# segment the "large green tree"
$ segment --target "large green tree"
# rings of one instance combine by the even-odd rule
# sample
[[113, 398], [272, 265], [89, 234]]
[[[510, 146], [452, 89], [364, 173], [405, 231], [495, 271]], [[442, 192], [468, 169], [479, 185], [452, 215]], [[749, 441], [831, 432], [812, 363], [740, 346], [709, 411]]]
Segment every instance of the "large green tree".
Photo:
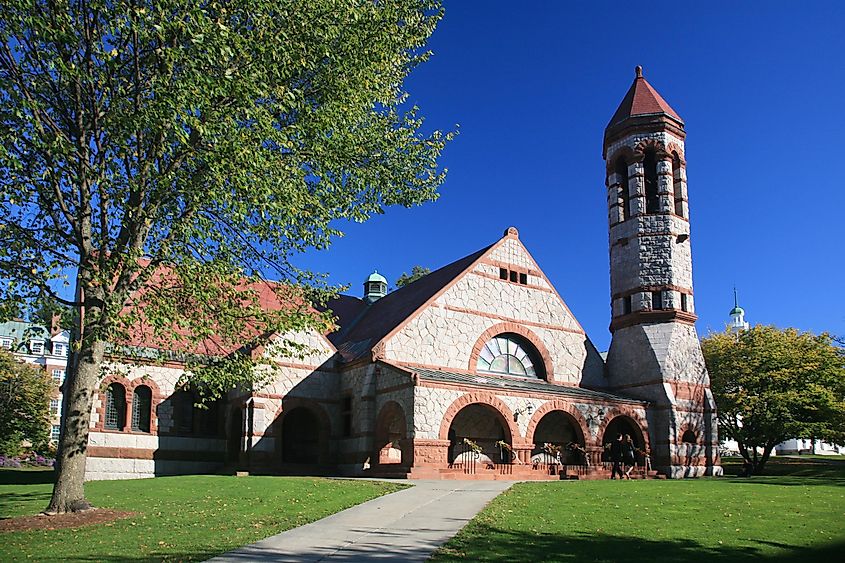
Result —
[[845, 350], [828, 334], [815, 335], [793, 329], [781, 330], [771, 326], [758, 326], [737, 335], [727, 332], [710, 335], [702, 340], [702, 348], [710, 376], [712, 389], [719, 412], [720, 435], [737, 441], [742, 455], [752, 466], [753, 473], [762, 471], [775, 445], [787, 439], [802, 437], [822, 438], [838, 443], [845, 441]]
[[[450, 134], [423, 131], [417, 108], [405, 106], [404, 79], [428, 54], [424, 46], [442, 14], [438, 0], [5, 0], [0, 9], [0, 302], [20, 304], [47, 295], [78, 311], [73, 368], [65, 385], [66, 419], [58, 459], [59, 473], [48, 512], [86, 509], [83, 480], [90, 411], [110, 342], [137, 341], [139, 324], [145, 325], [144, 345], [200, 353], [205, 359], [189, 368], [192, 378], [216, 393], [253, 378], [249, 354], [225, 353], [262, 335], [326, 325], [327, 319], [314, 313], [308, 302], [324, 297], [322, 277], [296, 268], [290, 260], [306, 248], [326, 248], [344, 221], [363, 221], [391, 204], [410, 206], [435, 199], [444, 177], [436, 162]], [[269, 290], [288, 305], [270, 310], [259, 305]], [[73, 299], [59, 289], [63, 283], [76, 290]]]
[[18, 361], [13, 355], [5, 350], [0, 349], [0, 453], [9, 454], [18, 454], [22, 441], [29, 441], [36, 450], [43, 450], [48, 444], [50, 431], [49, 402], [55, 387], [46, 371], [35, 366]]

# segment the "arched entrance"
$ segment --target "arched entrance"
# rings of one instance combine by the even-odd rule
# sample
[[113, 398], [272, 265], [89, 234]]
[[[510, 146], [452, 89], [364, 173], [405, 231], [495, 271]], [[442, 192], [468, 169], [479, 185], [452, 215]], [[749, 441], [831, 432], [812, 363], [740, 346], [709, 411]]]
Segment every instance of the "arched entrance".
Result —
[[299, 463], [316, 464], [321, 462], [323, 446], [321, 434], [321, 424], [318, 416], [306, 407], [295, 407], [285, 414], [282, 420], [282, 461], [286, 463]]
[[400, 464], [410, 458], [405, 451], [407, 447], [406, 440], [406, 422], [404, 410], [398, 403], [391, 401], [382, 408], [377, 420], [375, 439], [375, 455], [373, 459], [382, 465], [393, 464]]
[[511, 461], [511, 453], [499, 443], [503, 442], [509, 446], [513, 443], [507, 423], [502, 414], [490, 405], [479, 403], [473, 403], [462, 408], [454, 417], [449, 427], [448, 436], [450, 442], [449, 451], [449, 463], [463, 462], [466, 458], [474, 456], [473, 451], [477, 446], [480, 450], [476, 459], [480, 463], [502, 463]]
[[[608, 424], [602, 436], [602, 445], [606, 446], [611, 443], [619, 434], [626, 435], [630, 435], [636, 450], [643, 450], [645, 443], [644, 437], [642, 431], [636, 421], [630, 417], [624, 415], [620, 415], [613, 418]], [[605, 447], [602, 456], [602, 461], [611, 461], [609, 448]]]
[[560, 461], [565, 464], [578, 465], [585, 463], [584, 455], [573, 450], [571, 446], [575, 443], [584, 450], [586, 444], [583, 433], [578, 424], [571, 414], [560, 410], [554, 410], [545, 414], [538, 423], [534, 432], [533, 439], [532, 462], [539, 463], [556, 463], [555, 455], [551, 452], [560, 451]]

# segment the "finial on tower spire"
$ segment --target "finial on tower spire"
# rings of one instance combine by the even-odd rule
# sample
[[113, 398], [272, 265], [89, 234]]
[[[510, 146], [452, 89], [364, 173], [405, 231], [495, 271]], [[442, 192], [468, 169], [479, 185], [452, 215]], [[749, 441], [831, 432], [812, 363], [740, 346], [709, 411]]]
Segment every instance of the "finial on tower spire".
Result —
[[734, 291], [735, 303], [735, 307], [738, 307], [738, 299], [736, 286], [733, 287]]
[[643, 67], [639, 65], [638, 64], [635, 68], [636, 78], [643, 78]]

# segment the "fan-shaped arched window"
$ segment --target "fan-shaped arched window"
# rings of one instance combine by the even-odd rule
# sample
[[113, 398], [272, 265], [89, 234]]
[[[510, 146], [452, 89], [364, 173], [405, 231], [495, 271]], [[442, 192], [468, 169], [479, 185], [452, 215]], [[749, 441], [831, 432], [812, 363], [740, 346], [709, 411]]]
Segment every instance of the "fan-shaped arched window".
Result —
[[132, 430], [143, 432], [150, 432], [151, 412], [151, 407], [152, 393], [150, 387], [143, 385], [139, 385], [134, 391], [132, 405]]
[[682, 438], [682, 442], [692, 444], [696, 444], [696, 433], [692, 430], [688, 429], [683, 433]]
[[513, 334], [501, 334], [488, 341], [480, 351], [476, 367], [479, 372], [527, 377], [543, 377], [544, 375], [541, 361], [535, 349], [525, 339]]
[[106, 389], [106, 404], [104, 426], [106, 429], [117, 430], [123, 430], [125, 423], [126, 401], [125, 388], [118, 383], [113, 383]]

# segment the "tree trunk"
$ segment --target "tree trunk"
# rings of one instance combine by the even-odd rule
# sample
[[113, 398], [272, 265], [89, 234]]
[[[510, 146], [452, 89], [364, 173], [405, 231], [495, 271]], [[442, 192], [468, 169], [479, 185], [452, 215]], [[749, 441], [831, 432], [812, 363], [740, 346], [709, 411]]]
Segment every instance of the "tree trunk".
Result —
[[85, 497], [84, 484], [90, 417], [94, 395], [97, 391], [97, 384], [100, 378], [105, 346], [105, 342], [94, 338], [89, 340], [90, 332], [86, 329], [86, 333], [81, 340], [82, 345], [77, 354], [76, 368], [70, 370], [70, 376], [65, 384], [65, 419], [57, 457], [57, 478], [50, 503], [45, 513], [51, 514], [82, 511], [92, 507]]

